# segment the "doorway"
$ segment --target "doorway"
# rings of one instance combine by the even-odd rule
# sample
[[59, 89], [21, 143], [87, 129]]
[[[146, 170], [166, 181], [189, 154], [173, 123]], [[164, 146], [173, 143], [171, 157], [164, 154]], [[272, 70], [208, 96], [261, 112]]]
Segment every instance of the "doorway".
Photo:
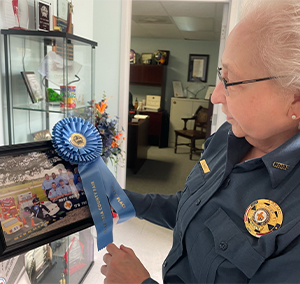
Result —
[[[211, 49], [211, 41], [218, 48], [211, 61], [214, 67], [210, 67], [212, 80], [210, 85], [215, 85], [216, 79], [216, 72], [214, 72], [218, 64], [219, 58], [219, 51], [221, 34], [224, 33], [224, 21], [222, 21], [224, 12], [226, 10], [226, 19], [228, 16], [228, 1], [208, 1], [204, 2], [200, 1], [137, 1], [133, 0], [131, 12], [132, 14], [130, 25], [131, 29], [130, 48], [134, 50], [140, 57], [142, 53], [154, 53], [157, 49], [170, 50], [169, 66], [167, 71], [169, 79], [166, 88], [165, 100], [166, 110], [170, 113], [170, 105], [173, 92], [172, 81], [177, 79], [182, 80], [184, 85], [187, 86], [187, 57], [189, 53], [208, 53]], [[138, 87], [129, 86], [129, 90], [133, 93], [134, 98], [142, 101], [149, 91], [149, 89]], [[203, 48], [199, 47], [199, 42], [205, 47], [203, 52]], [[151, 90], [151, 96], [155, 90]], [[188, 152], [185, 157], [188, 159]], [[153, 179], [159, 178], [153, 176]], [[227, 5], [227, 9], [223, 7]], [[171, 64], [172, 60], [174, 64]], [[205, 91], [201, 95], [205, 94]]]

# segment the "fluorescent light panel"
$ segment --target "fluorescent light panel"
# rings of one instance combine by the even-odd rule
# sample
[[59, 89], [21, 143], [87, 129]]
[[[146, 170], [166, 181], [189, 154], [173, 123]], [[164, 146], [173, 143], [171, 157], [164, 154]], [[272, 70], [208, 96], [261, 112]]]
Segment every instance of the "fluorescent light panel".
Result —
[[206, 18], [186, 17], [172, 17], [175, 23], [179, 30], [184, 31], [209, 31], [214, 29], [214, 20], [211, 18]]

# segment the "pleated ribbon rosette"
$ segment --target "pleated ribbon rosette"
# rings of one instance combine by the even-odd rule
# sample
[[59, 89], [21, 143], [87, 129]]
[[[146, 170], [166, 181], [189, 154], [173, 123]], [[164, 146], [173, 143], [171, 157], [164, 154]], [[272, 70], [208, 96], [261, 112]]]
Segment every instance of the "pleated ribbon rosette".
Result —
[[118, 223], [123, 222], [135, 216], [135, 211], [133, 206], [113, 175], [100, 156], [102, 151], [102, 140], [96, 128], [90, 123], [81, 118], [73, 117], [65, 118], [60, 121], [53, 127], [52, 138], [53, 146], [57, 153], [65, 160], [78, 165], [79, 174], [80, 174], [92, 217], [97, 231], [97, 242], [98, 250], [100, 250], [113, 241], [113, 233], [112, 235], [113, 222], [110, 204], [115, 210], [119, 217]]

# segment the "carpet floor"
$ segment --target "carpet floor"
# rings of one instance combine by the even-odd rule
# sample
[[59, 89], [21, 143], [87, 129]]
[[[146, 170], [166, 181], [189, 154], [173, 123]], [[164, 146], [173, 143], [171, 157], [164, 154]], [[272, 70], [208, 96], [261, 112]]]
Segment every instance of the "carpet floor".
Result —
[[149, 146], [148, 150], [147, 159], [139, 171], [135, 174], [129, 169], [127, 169], [126, 182], [126, 189], [127, 189], [141, 193], [152, 193], [173, 194], [180, 190], [183, 190], [186, 178], [194, 166], [200, 158], [200, 152], [194, 153], [191, 161], [189, 158], [189, 148], [184, 146], [178, 147], [176, 155], [174, 152], [174, 148], [159, 148], [156, 146]]

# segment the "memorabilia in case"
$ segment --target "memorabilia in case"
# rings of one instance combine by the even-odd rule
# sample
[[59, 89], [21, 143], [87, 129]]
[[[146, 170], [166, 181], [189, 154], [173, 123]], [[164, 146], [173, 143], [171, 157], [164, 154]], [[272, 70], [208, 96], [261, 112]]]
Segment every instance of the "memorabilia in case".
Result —
[[74, 236], [71, 241], [69, 247], [63, 257], [65, 259], [67, 267], [64, 272], [69, 275], [71, 275], [75, 272], [87, 265], [83, 261], [84, 257], [83, 256], [84, 249], [84, 245], [78, 238]]
[[27, 0], [11, 0], [13, 1], [9, 1], [12, 3], [13, 11], [15, 18], [16, 25], [11, 29], [23, 29], [27, 30], [28, 29], [29, 19], [29, 10]]
[[46, 130], [44, 130], [33, 133], [34, 139], [34, 141], [40, 141], [51, 140], [51, 135], [48, 129]]
[[52, 261], [52, 250], [48, 243], [45, 245], [41, 246], [28, 252], [24, 255], [25, 263], [25, 269], [32, 284], [33, 283], [37, 283], [41, 281], [42, 279], [47, 273], [56, 263]]
[[77, 165], [65, 161], [58, 156], [52, 146], [51, 141], [45, 141], [9, 146], [4, 146], [0, 147], [0, 216], [1, 220], [0, 237], [0, 261], [27, 251], [93, 225], [86, 197], [82, 183], [81, 178], [76, 169]]
[[34, 72], [21, 72], [22, 77], [24, 81], [28, 92], [31, 99], [32, 103], [36, 103], [42, 100], [43, 100], [43, 95], [41, 87], [37, 78]]
[[69, 10], [69, 1], [67, 0], [57, 0], [57, 17], [62, 20], [66, 22], [67, 22], [68, 18]]
[[52, 16], [51, 3], [43, 0], [36, 0], [35, 3], [35, 13], [36, 29], [39, 30], [44, 31], [48, 31], [52, 30]]

